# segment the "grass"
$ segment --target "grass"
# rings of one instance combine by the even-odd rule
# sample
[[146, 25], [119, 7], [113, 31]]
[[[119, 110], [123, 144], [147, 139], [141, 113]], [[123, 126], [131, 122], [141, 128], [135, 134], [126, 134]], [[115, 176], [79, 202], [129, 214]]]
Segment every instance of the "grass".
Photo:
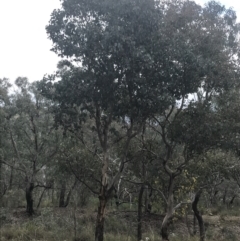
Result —
[[[30, 219], [25, 213], [25, 209], [16, 209], [12, 211], [4, 208], [0, 209], [0, 221], [2, 225], [0, 232], [1, 241], [13, 240], [14, 241], [80, 241], [94, 241], [94, 234], [96, 214], [96, 210], [93, 205], [88, 205], [90, 206], [83, 209], [77, 209], [75, 214], [73, 208], [56, 208], [52, 207], [42, 208]], [[136, 217], [136, 212], [128, 212], [123, 210], [117, 211], [113, 208], [109, 207], [110, 211], [107, 212], [105, 226], [105, 241], [136, 241], [137, 224]], [[208, 216], [210, 224], [206, 234], [207, 240], [212, 241], [216, 240], [221, 241], [227, 240], [237, 241], [240, 233], [237, 229], [238, 225], [239, 227], [240, 219], [238, 221], [235, 216], [231, 216], [225, 219], [221, 219], [221, 216]], [[161, 224], [160, 216], [155, 215], [151, 216], [146, 216], [143, 221], [143, 241], [160, 241], [159, 228]], [[198, 236], [191, 238], [187, 231], [186, 226], [182, 220], [175, 222], [170, 231], [170, 241], [195, 241], [199, 240]], [[76, 217], [76, 235], [75, 237], [74, 221], [74, 217]]]

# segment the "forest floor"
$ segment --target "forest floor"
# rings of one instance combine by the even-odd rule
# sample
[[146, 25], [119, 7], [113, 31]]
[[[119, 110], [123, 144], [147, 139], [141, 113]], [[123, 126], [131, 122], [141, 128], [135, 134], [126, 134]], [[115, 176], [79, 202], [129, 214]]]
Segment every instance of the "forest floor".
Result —
[[[89, 241], [93, 240], [96, 215], [96, 210], [92, 209], [54, 208], [43, 208], [35, 212], [34, 217], [29, 217], [23, 208], [11, 210], [4, 208], [0, 210], [0, 222], [1, 226], [0, 233], [0, 241], [10, 240], [23, 241], [34, 241], [38, 240], [45, 241]], [[137, 229], [137, 213], [134, 211], [114, 211], [112, 210], [106, 213], [105, 238], [106, 241], [135, 241]], [[223, 215], [204, 215], [203, 217], [206, 227], [206, 240], [231, 241], [236, 241], [240, 240], [240, 216], [227, 215], [226, 213]], [[198, 241], [198, 236], [190, 238], [190, 234], [193, 230], [193, 219], [192, 214], [184, 217], [176, 219], [171, 226], [170, 231], [170, 240], [175, 241]], [[160, 241], [159, 230], [163, 216], [158, 214], [146, 214], [143, 218], [143, 241]]]

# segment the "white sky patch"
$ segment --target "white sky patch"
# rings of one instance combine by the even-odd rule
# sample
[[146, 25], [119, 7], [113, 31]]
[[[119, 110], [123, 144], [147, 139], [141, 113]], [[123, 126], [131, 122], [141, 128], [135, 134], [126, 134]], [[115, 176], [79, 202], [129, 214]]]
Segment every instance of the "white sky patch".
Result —
[[50, 51], [52, 45], [51, 41], [47, 37], [45, 27], [50, 19], [50, 15], [52, 11], [60, 6], [59, 0], [0, 0], [0, 74], [0, 78], [4, 77], [9, 78], [13, 83], [18, 76], [26, 76], [31, 81], [42, 79], [45, 73], [51, 74], [56, 68], [57, 63], [59, 59], [56, 54]]
[[[0, 0], [0, 74], [0, 78], [4, 77], [9, 78], [13, 83], [18, 76], [27, 77], [31, 81], [39, 80], [43, 78], [44, 74], [51, 74], [56, 70], [56, 66], [59, 59], [56, 54], [50, 51], [52, 44], [51, 40], [47, 39], [45, 27], [50, 19], [50, 15], [53, 10], [60, 7], [60, 0]], [[240, 16], [240, 1], [234, 0], [222, 0], [221, 3], [228, 7], [233, 7], [237, 12], [238, 16]], [[208, 1], [205, 0], [196, 0], [196, 2], [202, 5]]]

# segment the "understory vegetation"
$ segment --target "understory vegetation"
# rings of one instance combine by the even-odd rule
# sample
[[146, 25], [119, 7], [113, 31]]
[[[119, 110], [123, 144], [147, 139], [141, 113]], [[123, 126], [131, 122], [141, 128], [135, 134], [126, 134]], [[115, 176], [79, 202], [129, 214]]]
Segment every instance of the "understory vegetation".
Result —
[[[94, 231], [96, 215], [97, 210], [95, 208], [98, 199], [92, 199], [86, 206], [79, 208], [72, 207], [71, 205], [67, 208], [61, 208], [52, 206], [44, 207], [39, 210], [30, 219], [24, 208], [11, 209], [7, 208], [1, 208], [0, 216], [1, 222], [1, 241], [9, 240], [24, 241], [32, 240], [39, 241], [47, 240], [52, 241], [56, 240], [77, 241], [89, 241], [94, 240]], [[206, 240], [213, 240], [223, 241], [228, 240], [237, 241], [240, 234], [239, 223], [240, 225], [240, 207], [236, 206], [223, 210], [222, 208], [216, 209], [209, 209], [203, 214], [206, 228]], [[106, 216], [106, 222], [104, 239], [108, 241], [120, 241], [124, 240], [129, 241], [136, 241], [137, 215], [137, 210], [136, 205], [133, 205], [130, 210], [128, 205], [119, 209], [113, 206], [109, 206]], [[196, 241], [200, 239], [197, 236], [193, 237], [194, 225], [192, 213], [188, 213], [187, 220], [185, 215], [180, 215], [175, 219], [170, 231], [170, 239], [176, 241]], [[163, 219], [163, 214], [149, 213], [143, 215], [143, 241], [158, 241], [162, 240], [159, 231], [159, 220]]]

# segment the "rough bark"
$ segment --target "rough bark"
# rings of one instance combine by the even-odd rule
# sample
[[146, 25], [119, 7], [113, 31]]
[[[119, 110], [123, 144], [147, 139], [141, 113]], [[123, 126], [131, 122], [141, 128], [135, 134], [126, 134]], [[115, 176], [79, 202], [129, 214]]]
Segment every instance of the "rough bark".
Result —
[[31, 216], [34, 212], [33, 207], [33, 199], [32, 194], [34, 187], [34, 183], [31, 182], [30, 184], [29, 182], [26, 188], [26, 197], [27, 207], [27, 211], [26, 209], [27, 213]]
[[104, 239], [104, 228], [105, 214], [105, 210], [107, 202], [106, 188], [104, 186], [101, 188], [101, 192], [99, 196], [99, 204], [98, 209], [97, 220], [95, 234], [95, 241], [103, 241]]
[[205, 239], [205, 229], [203, 219], [201, 213], [199, 211], [197, 206], [202, 193], [202, 189], [201, 189], [196, 192], [195, 197], [192, 203], [192, 209], [197, 219], [199, 227], [200, 239], [200, 241], [204, 241]]

